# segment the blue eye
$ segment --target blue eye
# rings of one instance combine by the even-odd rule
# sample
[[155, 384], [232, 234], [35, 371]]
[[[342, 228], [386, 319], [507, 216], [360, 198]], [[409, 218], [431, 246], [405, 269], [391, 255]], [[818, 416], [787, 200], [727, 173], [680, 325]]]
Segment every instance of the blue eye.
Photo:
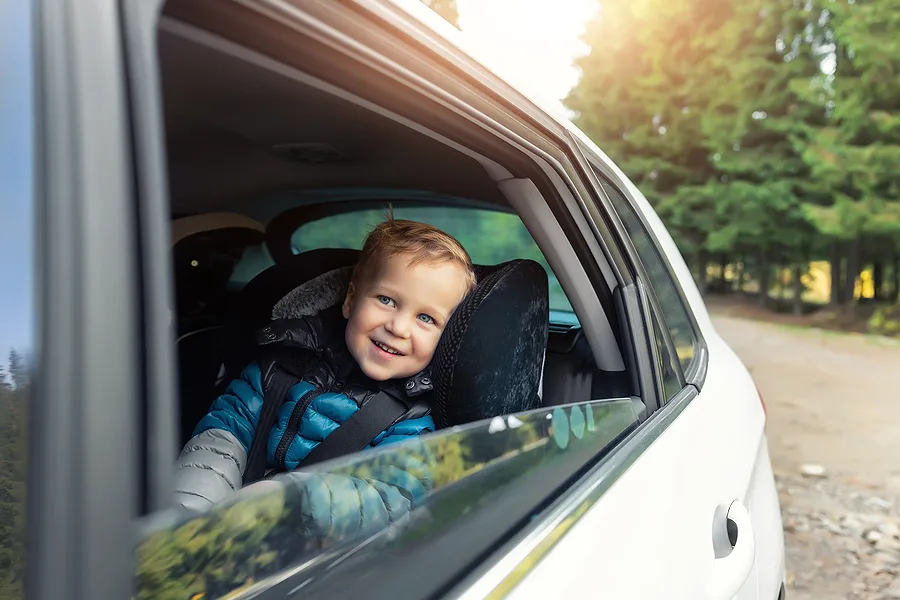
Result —
[[387, 306], [390, 306], [394, 304], [394, 300], [389, 297], [382, 295], [378, 295], [377, 298], [380, 303]]
[[434, 319], [430, 316], [426, 314], [422, 313], [424, 314], [419, 314], [417, 318], [421, 321], [427, 324], [433, 324], [435, 323]]

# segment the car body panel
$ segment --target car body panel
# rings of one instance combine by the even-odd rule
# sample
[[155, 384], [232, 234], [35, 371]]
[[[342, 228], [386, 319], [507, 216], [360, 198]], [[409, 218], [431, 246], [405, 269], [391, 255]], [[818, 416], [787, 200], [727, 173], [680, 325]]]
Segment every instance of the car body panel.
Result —
[[[765, 568], [765, 575], [776, 578], [764, 588], [782, 583], [780, 551], [777, 541], [772, 541], [772, 531], [780, 528], [780, 519], [772, 520], [771, 507], [774, 496], [770, 470], [760, 453], [764, 415], [747, 371], [728, 350], [713, 339], [708, 377], [704, 392], [694, 397], [623, 475], [513, 590], [511, 598], [562, 597], [596, 591], [599, 596], [621, 598], [663, 598], [694, 599], [712, 598], [707, 587], [716, 567], [712, 542], [713, 515], [718, 504], [738, 499], [752, 510], [762, 505], [758, 520], [753, 514], [759, 555], [776, 559], [775, 568]], [[756, 575], [754, 571], [737, 599], [756, 598]], [[675, 407], [667, 406], [654, 419]]]

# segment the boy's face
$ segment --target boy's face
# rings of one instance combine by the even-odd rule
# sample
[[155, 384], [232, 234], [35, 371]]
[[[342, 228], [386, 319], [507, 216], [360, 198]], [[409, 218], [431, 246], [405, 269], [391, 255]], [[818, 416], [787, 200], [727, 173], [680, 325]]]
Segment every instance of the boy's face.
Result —
[[463, 268], [450, 263], [409, 265], [410, 255], [399, 254], [389, 258], [373, 257], [367, 273], [355, 286], [351, 284], [342, 308], [343, 314], [348, 320], [345, 336], [347, 346], [364, 373], [371, 378], [378, 381], [408, 377], [417, 374], [430, 363], [441, 334], [451, 315], [466, 293], [466, 280]]

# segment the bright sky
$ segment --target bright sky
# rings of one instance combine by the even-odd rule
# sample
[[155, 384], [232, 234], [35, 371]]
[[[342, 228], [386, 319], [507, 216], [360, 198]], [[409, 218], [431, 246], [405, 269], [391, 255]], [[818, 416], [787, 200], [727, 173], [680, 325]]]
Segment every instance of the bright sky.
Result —
[[559, 102], [578, 81], [579, 72], [572, 64], [575, 56], [586, 53], [587, 47], [579, 40], [585, 24], [598, 10], [600, 0], [457, 0], [460, 27], [467, 42], [479, 53], [478, 57], [490, 68], [535, 99], [550, 106], [561, 107]]
[[30, 2], [0, 0], [0, 113], [0, 183], [3, 191], [0, 197], [0, 367], [5, 368], [9, 350], [14, 347], [27, 354], [33, 349], [33, 269], [32, 234], [33, 230], [32, 181], [32, 138], [30, 129], [32, 101], [30, 67]]

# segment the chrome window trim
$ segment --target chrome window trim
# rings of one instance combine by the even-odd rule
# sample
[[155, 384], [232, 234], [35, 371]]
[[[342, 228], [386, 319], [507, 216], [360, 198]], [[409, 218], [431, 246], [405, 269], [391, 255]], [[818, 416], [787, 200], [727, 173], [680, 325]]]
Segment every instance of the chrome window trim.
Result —
[[709, 351], [704, 339], [703, 344], [697, 349], [696, 360], [692, 361], [688, 368], [684, 373], [685, 378], [688, 382], [700, 389], [707, 376], [709, 359]]
[[[608, 456], [571, 488], [546, 511], [544, 516], [520, 532], [508, 543], [495, 553], [496, 559], [488, 561], [448, 593], [447, 597], [469, 600], [504, 597], [527, 576], [581, 518], [667, 429], [700, 392], [692, 385], [687, 385], [666, 404], [633, 432]], [[526, 561], [533, 566], [529, 568], [519, 568]]]

